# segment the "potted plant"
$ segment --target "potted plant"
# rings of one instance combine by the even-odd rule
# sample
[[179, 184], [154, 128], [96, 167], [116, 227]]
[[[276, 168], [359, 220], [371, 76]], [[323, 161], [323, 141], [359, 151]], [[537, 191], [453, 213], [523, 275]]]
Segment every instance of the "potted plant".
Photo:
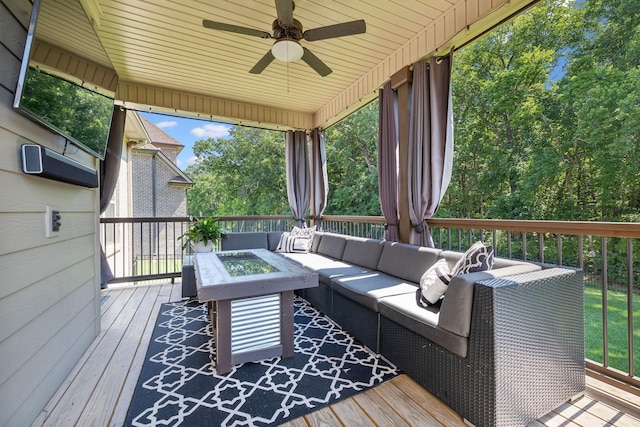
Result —
[[205, 217], [200, 219], [196, 218], [191, 224], [187, 232], [178, 237], [183, 240], [183, 250], [190, 244], [194, 251], [195, 252], [211, 252], [214, 244], [217, 243], [220, 238], [225, 237], [225, 232], [217, 223], [215, 219], [211, 217]]

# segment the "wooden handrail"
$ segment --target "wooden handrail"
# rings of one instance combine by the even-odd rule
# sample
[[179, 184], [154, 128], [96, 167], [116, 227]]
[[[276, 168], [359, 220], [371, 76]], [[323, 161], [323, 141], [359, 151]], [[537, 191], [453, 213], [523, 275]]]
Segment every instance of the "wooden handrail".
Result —
[[[574, 221], [528, 220], [471, 219], [449, 218], [433, 218], [428, 220], [429, 227], [438, 227], [483, 230], [502, 230], [506, 231], [548, 233], [554, 234], [598, 236], [628, 238], [640, 238], [640, 223], [620, 222]], [[326, 215], [321, 218], [328, 221], [357, 222], [379, 224], [385, 224], [386, 220], [381, 216], [358, 216]]]

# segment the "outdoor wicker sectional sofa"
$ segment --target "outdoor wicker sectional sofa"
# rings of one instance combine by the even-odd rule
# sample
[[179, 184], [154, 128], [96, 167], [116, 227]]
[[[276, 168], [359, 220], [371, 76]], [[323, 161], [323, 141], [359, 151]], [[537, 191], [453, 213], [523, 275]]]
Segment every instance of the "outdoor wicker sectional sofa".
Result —
[[[585, 384], [583, 299], [582, 270], [497, 258], [491, 271], [470, 273], [453, 277], [441, 305], [424, 308], [417, 303], [416, 294], [421, 275], [438, 260], [444, 258], [451, 268], [463, 253], [330, 233], [316, 232], [310, 253], [286, 253], [282, 255], [319, 274], [319, 287], [302, 290], [299, 294], [370, 348], [389, 360], [464, 417], [469, 423], [479, 426], [525, 425], [556, 408], [564, 402], [584, 392]], [[253, 233], [229, 233], [222, 243], [222, 250], [265, 248], [276, 251], [282, 232], [257, 232]]]

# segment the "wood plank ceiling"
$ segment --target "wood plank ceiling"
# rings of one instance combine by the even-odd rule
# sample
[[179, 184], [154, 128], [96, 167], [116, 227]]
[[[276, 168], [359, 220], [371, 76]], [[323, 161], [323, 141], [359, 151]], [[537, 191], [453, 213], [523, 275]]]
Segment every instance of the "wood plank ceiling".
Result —
[[218, 21], [269, 32], [276, 15], [274, 0], [233, 0], [223, 1], [201, 0], [42, 0], [35, 33], [38, 44], [34, 54], [41, 65], [61, 69], [79, 79], [113, 91], [117, 100], [129, 108], [166, 112], [281, 129], [326, 127], [375, 97], [377, 89], [397, 71], [419, 60], [460, 45], [535, 2], [528, 0], [296, 0], [293, 16], [307, 29], [361, 19], [366, 21], [366, 34], [302, 43], [334, 71], [323, 78], [302, 61], [286, 63], [275, 60], [261, 74], [255, 75], [248, 72], [273, 44], [273, 40], [203, 28], [202, 19]]

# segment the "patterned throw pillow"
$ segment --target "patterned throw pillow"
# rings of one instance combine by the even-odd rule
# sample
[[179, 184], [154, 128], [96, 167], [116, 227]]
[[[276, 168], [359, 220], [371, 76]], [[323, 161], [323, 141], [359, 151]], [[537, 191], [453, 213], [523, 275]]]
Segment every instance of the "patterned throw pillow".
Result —
[[417, 301], [420, 306], [425, 307], [435, 304], [443, 297], [447, 289], [452, 276], [446, 259], [440, 259], [424, 273], [420, 280], [420, 285], [418, 290]]
[[294, 226], [290, 233], [290, 235], [295, 236], [304, 236], [313, 239], [314, 234], [316, 230], [316, 225], [312, 226], [314, 227], [306, 227], [302, 228], [300, 227]]
[[310, 251], [316, 226], [309, 228], [304, 228], [294, 227], [291, 232], [284, 232], [280, 239], [276, 252], [287, 253], [307, 253]]
[[470, 247], [452, 269], [452, 276], [474, 272], [491, 270], [494, 263], [494, 250], [492, 246], [486, 246], [480, 240]]

